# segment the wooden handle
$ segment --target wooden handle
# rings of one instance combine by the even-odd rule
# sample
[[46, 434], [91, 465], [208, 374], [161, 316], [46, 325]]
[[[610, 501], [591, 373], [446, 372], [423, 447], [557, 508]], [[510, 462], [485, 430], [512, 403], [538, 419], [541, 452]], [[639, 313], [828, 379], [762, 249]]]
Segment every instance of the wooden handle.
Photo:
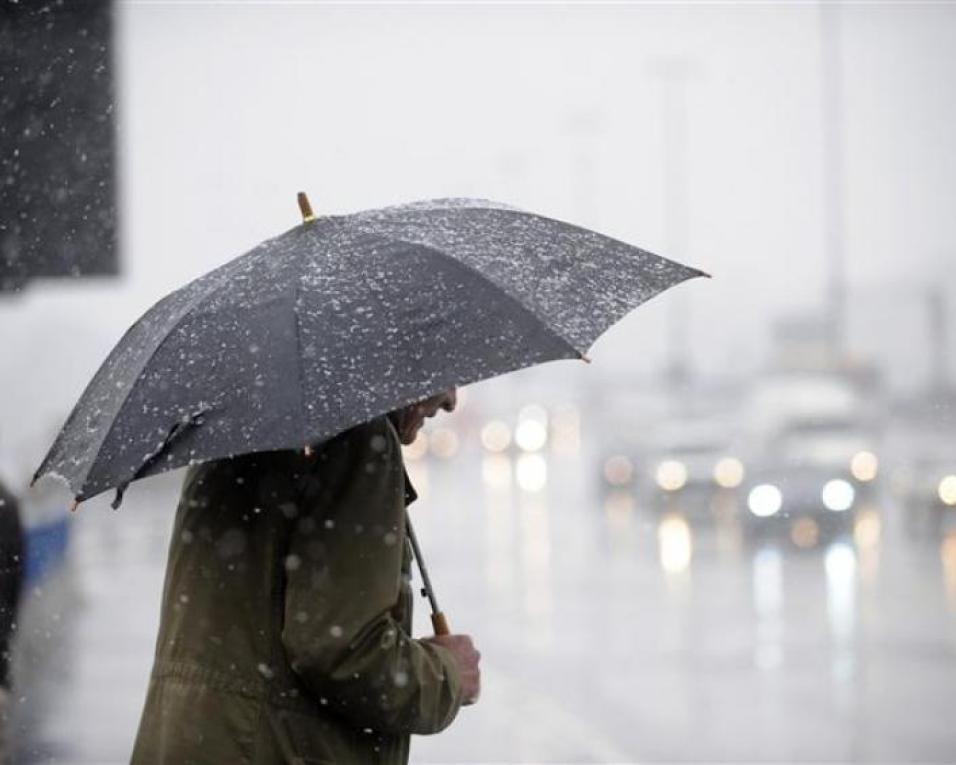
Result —
[[450, 629], [445, 616], [442, 612], [431, 613], [431, 619], [435, 635], [438, 636], [451, 634]]

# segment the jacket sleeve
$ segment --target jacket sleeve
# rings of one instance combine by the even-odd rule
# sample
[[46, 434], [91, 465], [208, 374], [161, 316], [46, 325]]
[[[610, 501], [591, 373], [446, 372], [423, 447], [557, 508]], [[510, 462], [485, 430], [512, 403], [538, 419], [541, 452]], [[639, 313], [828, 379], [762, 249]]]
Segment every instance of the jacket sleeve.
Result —
[[461, 680], [451, 652], [441, 647], [411, 638], [392, 615], [401, 587], [401, 561], [405, 539], [404, 480], [399, 443], [383, 418], [338, 438], [318, 454], [313, 479], [319, 490], [299, 502], [300, 514], [292, 532], [285, 567], [283, 644], [291, 666], [318, 700], [353, 722], [358, 729], [369, 728], [388, 734], [435, 733], [450, 725], [462, 702]]

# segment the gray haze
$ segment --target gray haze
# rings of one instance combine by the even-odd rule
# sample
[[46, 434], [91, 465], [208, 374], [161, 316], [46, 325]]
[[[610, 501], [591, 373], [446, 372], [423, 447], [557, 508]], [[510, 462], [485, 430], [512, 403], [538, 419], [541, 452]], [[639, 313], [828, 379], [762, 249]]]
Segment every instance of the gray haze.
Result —
[[[712, 283], [689, 285], [642, 310], [598, 341], [589, 374], [657, 374], [663, 364], [669, 300], [688, 318], [692, 363], [706, 379], [746, 373], [762, 365], [777, 315], [822, 308], [825, 287], [820, 12], [815, 5], [375, 5], [159, 3], [118, 3], [118, 106], [121, 156], [122, 279], [34, 285], [23, 296], [0, 303], [0, 341], [7, 367], [0, 404], [0, 454], [34, 463], [89, 377], [127, 325], [164, 293], [297, 222], [294, 192], [307, 189], [318, 212], [341, 212], [419, 198], [470, 195], [495, 199], [589, 226], [713, 273]], [[956, 104], [956, 10], [950, 4], [850, 5], [839, 9], [844, 76], [845, 228], [851, 346], [892, 364], [891, 381], [906, 389], [924, 384], [930, 358], [921, 296], [928, 280], [952, 279], [956, 161], [952, 136]], [[672, 134], [681, 108], [664, 100], [662, 83], [676, 71], [685, 78], [686, 134], [680, 195], [665, 193], [665, 134]], [[685, 201], [669, 213], [686, 227], [668, 237], [665, 199]]]

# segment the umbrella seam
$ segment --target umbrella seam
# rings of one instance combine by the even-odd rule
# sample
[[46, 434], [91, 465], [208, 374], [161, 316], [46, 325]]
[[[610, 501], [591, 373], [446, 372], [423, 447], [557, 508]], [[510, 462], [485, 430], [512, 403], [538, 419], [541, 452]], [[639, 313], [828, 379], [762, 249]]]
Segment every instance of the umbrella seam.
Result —
[[[594, 235], [630, 249], [637, 249], [645, 254], [677, 265], [690, 272], [680, 281], [664, 285], [635, 306], [630, 307], [615, 316], [606, 329], [595, 337], [582, 352], [572, 342], [556, 331], [549, 330], [570, 346], [582, 359], [586, 358], [586, 353], [608, 329], [642, 304], [684, 281], [701, 276], [709, 278], [710, 274], [699, 269], [669, 259], [655, 253], [643, 250], [620, 239], [606, 235], [568, 221], [534, 213], [511, 206], [486, 206], [480, 203], [488, 200], [468, 200], [479, 204], [462, 205], [459, 209], [485, 210], [503, 214], [510, 214], [517, 218], [545, 219], [573, 229], [586, 235]], [[430, 249], [474, 272], [498, 288], [530, 313], [546, 327], [550, 329], [533, 309], [528, 307], [494, 279], [475, 268], [431, 245], [419, 244]], [[436, 207], [429, 208], [425, 207], [404, 211], [425, 216], [446, 212], [448, 208]], [[400, 218], [395, 221], [381, 221], [387, 225], [402, 222]], [[395, 238], [393, 240], [417, 245], [403, 238]], [[439, 202], [445, 200], [433, 200]]]
[[578, 349], [566, 338], [550, 326], [533, 310], [517, 297], [513, 295], [495, 280], [482, 272], [433, 245], [413, 241], [400, 237], [391, 237], [384, 233], [374, 232], [373, 236], [380, 238], [386, 242], [399, 243], [413, 247], [417, 247], [432, 255], [438, 255], [446, 261], [453, 263], [461, 269], [478, 277], [500, 291], [505, 298], [531, 317], [549, 334], [565, 345], [581, 358], [584, 353]]
[[[298, 309], [301, 284], [301, 272], [296, 274], [293, 290], [293, 302], [292, 306], [296, 364], [299, 395], [299, 410], [304, 414], [306, 410], [305, 403], [304, 378], [302, 364], [301, 329]], [[301, 434], [301, 440], [304, 446], [309, 428], [305, 422], [300, 420]]]
[[[114, 415], [103, 437], [97, 445], [92, 461], [84, 475], [76, 494], [77, 499], [82, 497], [84, 487], [91, 472], [99, 460], [101, 450], [111, 434], [135, 387], [135, 382], [172, 335], [192, 313], [195, 309], [226, 284], [238, 265], [235, 260], [224, 265], [219, 277], [212, 286], [190, 302], [156, 346], [149, 354], [140, 367], [129, 389], [125, 394]], [[145, 313], [136, 323], [146, 317]], [[230, 264], [235, 267], [229, 269]]]

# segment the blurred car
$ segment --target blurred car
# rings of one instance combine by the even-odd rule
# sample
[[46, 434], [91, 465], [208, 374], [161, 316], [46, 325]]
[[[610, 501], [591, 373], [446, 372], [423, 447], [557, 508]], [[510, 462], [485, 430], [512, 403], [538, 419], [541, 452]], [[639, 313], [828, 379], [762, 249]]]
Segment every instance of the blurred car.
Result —
[[789, 464], [778, 463], [763, 466], [754, 470], [745, 487], [744, 510], [741, 515], [744, 529], [751, 536], [765, 536], [788, 537], [799, 547], [813, 547], [822, 539], [827, 539], [851, 531], [856, 509], [861, 503], [861, 499], [849, 476], [818, 463]]
[[851, 531], [856, 510], [870, 499], [879, 470], [874, 437], [851, 418], [830, 417], [803, 417], [787, 424], [766, 444], [759, 464], [754, 466], [745, 485], [743, 524], [749, 535], [787, 537], [799, 547], [813, 547], [820, 541]]
[[900, 503], [904, 519], [904, 528], [911, 533], [944, 533], [956, 526], [956, 423], [956, 389], [944, 388], [925, 390], [896, 403], [889, 429], [889, 444], [895, 457], [890, 483], [893, 495]]
[[944, 455], [939, 453], [919, 455], [896, 474], [894, 482], [895, 493], [903, 505], [907, 528], [911, 531], [941, 532], [956, 527], [956, 454]]
[[875, 491], [880, 473], [877, 443], [877, 437], [852, 417], [811, 417], [788, 423], [777, 435], [769, 450], [781, 463], [789, 465], [813, 465], [849, 482], [858, 495], [870, 497]]
[[[711, 515], [711, 499], [718, 493], [735, 492], [744, 480], [745, 468], [731, 426], [725, 419], [710, 417], [697, 420], [672, 420], [664, 423], [651, 434], [642, 452], [640, 462], [634, 466], [634, 480], [638, 491], [650, 507], [661, 510], [678, 510], [690, 516], [698, 518]], [[605, 473], [612, 466], [605, 463]]]

